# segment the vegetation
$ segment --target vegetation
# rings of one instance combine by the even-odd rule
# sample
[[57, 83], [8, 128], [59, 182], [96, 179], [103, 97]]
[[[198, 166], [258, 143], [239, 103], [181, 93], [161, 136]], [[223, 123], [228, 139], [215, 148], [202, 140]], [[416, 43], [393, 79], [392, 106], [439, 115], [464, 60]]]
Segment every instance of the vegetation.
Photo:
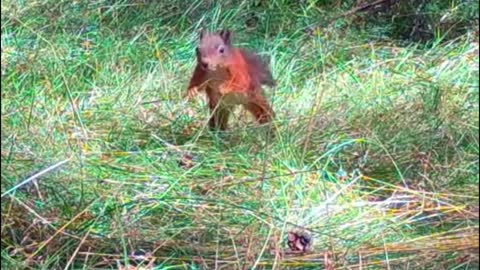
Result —
[[[479, 150], [478, 1], [385, 1], [368, 8], [366, 1], [159, 1], [138, 0], [122, 1], [8, 1], [2, 1], [1, 34], [2, 99], [1, 106], [2, 269], [122, 269], [125, 264], [138, 264], [150, 269], [429, 269], [478, 269]], [[264, 89], [276, 112], [274, 137], [264, 127], [256, 125], [248, 114], [239, 109], [225, 134], [207, 130], [208, 113], [201, 95], [189, 102], [181, 98], [194, 65], [194, 49], [199, 28], [214, 30], [225, 27], [234, 30], [234, 44], [251, 49], [268, 58], [278, 87]], [[287, 254], [286, 236], [288, 232], [309, 232], [314, 242], [309, 254]]]

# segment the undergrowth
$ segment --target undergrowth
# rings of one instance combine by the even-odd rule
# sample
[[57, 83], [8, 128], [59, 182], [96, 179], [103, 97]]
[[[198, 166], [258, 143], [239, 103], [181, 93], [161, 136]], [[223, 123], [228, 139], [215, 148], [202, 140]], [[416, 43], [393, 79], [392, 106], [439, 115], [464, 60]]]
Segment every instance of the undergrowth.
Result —
[[[376, 28], [355, 26], [348, 16], [330, 20], [345, 7], [339, 5], [331, 14], [315, 5], [293, 4], [289, 1], [226, 1], [219, 5], [211, 1], [178, 1], [174, 4], [163, 1], [5, 1], [2, 5], [1, 45], [2, 49], [1, 187], [2, 191], [2, 269], [118, 269], [135, 258], [153, 269], [330, 269], [478, 269], [478, 97], [478, 33], [469, 30], [452, 39], [440, 34], [424, 43], [385, 38]], [[265, 127], [256, 125], [248, 114], [238, 109], [225, 134], [207, 130], [208, 113], [201, 95], [189, 102], [181, 98], [192, 70], [197, 32], [202, 27], [212, 30], [227, 27], [234, 31], [234, 44], [252, 49], [268, 59], [278, 86], [264, 90], [276, 113], [274, 135], [270, 138]], [[314, 242], [309, 254], [285, 254], [288, 231], [309, 232]], [[15, 186], [36, 173], [40, 174], [24, 185]]]

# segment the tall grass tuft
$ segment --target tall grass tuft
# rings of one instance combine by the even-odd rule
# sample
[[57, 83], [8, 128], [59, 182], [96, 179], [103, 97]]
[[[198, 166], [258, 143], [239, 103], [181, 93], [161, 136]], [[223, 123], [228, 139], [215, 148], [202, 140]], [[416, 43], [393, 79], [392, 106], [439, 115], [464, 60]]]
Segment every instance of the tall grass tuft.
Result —
[[[428, 42], [421, 43], [389, 37], [393, 24], [357, 25], [356, 16], [338, 17], [352, 7], [347, 4], [308, 4], [291, 1], [108, 1], [3, 1], [2, 6], [1, 46], [2, 50], [1, 209], [2, 269], [125, 269], [127, 264], [143, 264], [147, 269], [413, 269], [478, 269], [479, 150], [478, 31], [469, 28], [452, 38], [440, 26]], [[229, 131], [222, 134], [207, 130], [208, 113], [201, 95], [191, 102], [181, 99], [194, 64], [194, 45], [200, 28], [213, 30], [224, 27], [234, 30], [234, 44], [251, 49], [268, 58], [278, 87], [264, 90], [276, 112], [276, 135], [267, 141], [265, 129], [253, 123], [252, 118], [240, 109], [231, 120]], [[285, 238], [289, 231], [310, 233], [313, 249], [307, 254], [289, 254]], [[449, 8], [467, 13], [465, 5], [451, 1]]]

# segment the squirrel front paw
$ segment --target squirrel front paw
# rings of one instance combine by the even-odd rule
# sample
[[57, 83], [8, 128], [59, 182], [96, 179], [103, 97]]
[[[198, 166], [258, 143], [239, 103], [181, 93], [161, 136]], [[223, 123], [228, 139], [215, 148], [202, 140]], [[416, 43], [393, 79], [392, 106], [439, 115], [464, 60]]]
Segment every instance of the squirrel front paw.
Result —
[[186, 90], [188, 91], [182, 96], [188, 100], [192, 99], [196, 94], [198, 91], [198, 87], [192, 87]]

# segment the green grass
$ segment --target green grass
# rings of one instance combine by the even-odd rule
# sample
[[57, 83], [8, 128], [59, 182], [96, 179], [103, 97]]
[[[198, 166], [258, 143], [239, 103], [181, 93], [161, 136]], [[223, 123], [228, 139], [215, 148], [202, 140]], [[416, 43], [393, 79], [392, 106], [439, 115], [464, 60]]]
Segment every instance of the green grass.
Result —
[[[116, 269], [133, 252], [143, 250], [155, 257], [154, 269], [279, 269], [324, 269], [324, 252], [337, 269], [478, 269], [478, 191], [479, 117], [478, 38], [472, 31], [450, 40], [439, 38], [423, 44], [387, 39], [376, 34], [378, 29], [356, 27], [349, 17], [328, 23], [336, 15], [316, 8], [272, 0], [261, 7], [249, 2], [212, 4], [208, 1], [182, 1], [179, 6], [160, 1], [35, 2], [9, 1], [2, 3], [2, 130], [1, 186], [2, 194], [2, 269]], [[208, 113], [201, 95], [190, 103], [181, 98], [193, 68], [196, 34], [202, 25], [212, 30], [225, 26], [234, 30], [234, 43], [268, 57], [279, 87], [264, 90], [276, 111], [275, 136], [268, 140], [264, 127], [257, 126], [248, 114], [240, 110], [230, 122], [230, 130], [223, 135], [207, 130]], [[304, 229], [313, 235], [313, 253], [306, 255], [274, 255], [286, 249], [286, 232]], [[11, 188], [34, 174], [67, 159], [66, 163], [19, 188]], [[254, 29], [246, 30], [244, 23], [253, 13], [259, 17]], [[321, 26], [308, 36], [302, 30], [313, 25]]]

